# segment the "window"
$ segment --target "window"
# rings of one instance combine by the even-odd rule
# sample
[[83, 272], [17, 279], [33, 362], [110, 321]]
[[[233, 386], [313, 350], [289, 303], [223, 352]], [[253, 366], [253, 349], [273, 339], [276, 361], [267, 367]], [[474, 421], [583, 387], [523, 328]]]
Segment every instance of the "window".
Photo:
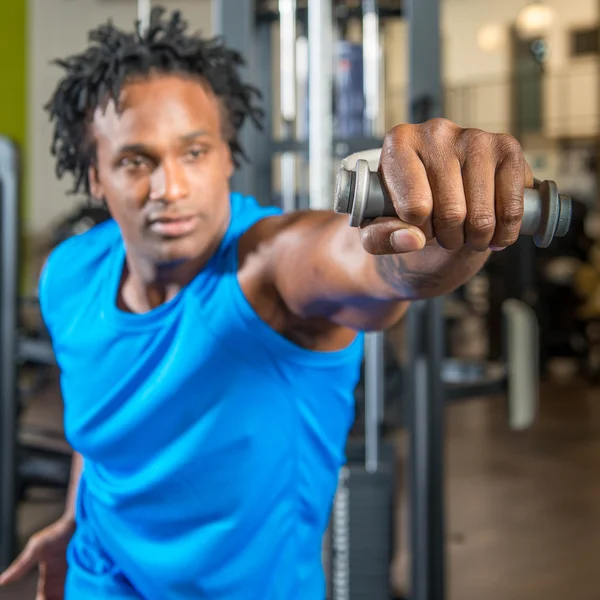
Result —
[[600, 44], [599, 43], [600, 32], [597, 26], [593, 28], [572, 30], [570, 33], [570, 42], [571, 56], [575, 57], [591, 55], [595, 55], [599, 53]]

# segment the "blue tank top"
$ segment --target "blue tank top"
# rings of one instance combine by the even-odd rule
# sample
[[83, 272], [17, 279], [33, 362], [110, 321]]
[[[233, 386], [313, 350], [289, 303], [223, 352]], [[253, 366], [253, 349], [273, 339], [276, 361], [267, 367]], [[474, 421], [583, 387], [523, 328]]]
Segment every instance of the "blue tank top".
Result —
[[[266, 325], [252, 309], [239, 287], [237, 247], [240, 236], [261, 218], [278, 213], [278, 209], [261, 207], [254, 199], [231, 194], [232, 222], [219, 248], [205, 268], [174, 299], [143, 315], [120, 311], [115, 303], [126, 253], [117, 223], [108, 221], [61, 244], [49, 257], [40, 280], [40, 302], [60, 368], [66, 438], [85, 459], [77, 506], [78, 530], [89, 545], [80, 550], [108, 558], [144, 597], [151, 600], [206, 598], [225, 600], [314, 600], [326, 597], [321, 557], [322, 537], [328, 521], [348, 433], [354, 417], [354, 392], [364, 351], [362, 333], [344, 351], [314, 352], [295, 345]], [[90, 568], [104, 569], [97, 559]]]

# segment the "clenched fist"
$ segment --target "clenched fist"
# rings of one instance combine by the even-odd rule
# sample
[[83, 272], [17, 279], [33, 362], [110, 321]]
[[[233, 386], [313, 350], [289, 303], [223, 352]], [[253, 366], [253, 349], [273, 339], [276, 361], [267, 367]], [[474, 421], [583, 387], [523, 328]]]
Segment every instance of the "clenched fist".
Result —
[[523, 215], [524, 188], [534, 185], [533, 174], [522, 153], [519, 143], [510, 135], [489, 133], [479, 130], [462, 128], [445, 119], [435, 119], [419, 125], [400, 125], [389, 131], [385, 137], [379, 164], [380, 178], [394, 204], [399, 219], [387, 217], [374, 219], [360, 226], [363, 247], [372, 254], [404, 253], [422, 249], [428, 241], [434, 240], [445, 250], [457, 250], [463, 247], [475, 251], [497, 250], [505, 248], [517, 240]]

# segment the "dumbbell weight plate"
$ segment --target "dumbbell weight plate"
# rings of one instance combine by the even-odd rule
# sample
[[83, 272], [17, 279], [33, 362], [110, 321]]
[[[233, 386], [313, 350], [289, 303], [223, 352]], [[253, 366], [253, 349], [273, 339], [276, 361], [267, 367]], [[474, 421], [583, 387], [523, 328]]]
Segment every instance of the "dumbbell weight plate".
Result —
[[[381, 184], [378, 172], [369, 170], [369, 164], [366, 160], [358, 159], [354, 169], [349, 169], [344, 166], [340, 168], [337, 177], [334, 204], [334, 211], [343, 214], [349, 214], [351, 227], [358, 227], [366, 220], [386, 216], [396, 216], [396, 211], [391, 200]], [[555, 237], [562, 237], [567, 233], [570, 226], [572, 205], [570, 197], [560, 194], [555, 183], [551, 181], [543, 181], [537, 185], [536, 189], [526, 189], [524, 195], [524, 213], [519, 234], [533, 236], [536, 246], [546, 248]]]

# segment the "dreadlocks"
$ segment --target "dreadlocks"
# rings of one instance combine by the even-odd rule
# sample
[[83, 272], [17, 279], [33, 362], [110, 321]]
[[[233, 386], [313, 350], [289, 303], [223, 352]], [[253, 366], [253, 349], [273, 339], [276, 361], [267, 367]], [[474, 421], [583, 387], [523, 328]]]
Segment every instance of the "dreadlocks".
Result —
[[53, 61], [66, 72], [45, 108], [55, 123], [51, 150], [56, 159], [56, 174], [60, 178], [68, 171], [75, 179], [72, 194], [83, 190], [89, 197], [88, 169], [94, 159], [95, 151], [89, 140], [89, 126], [94, 110], [105, 105], [111, 98], [117, 103], [123, 85], [132, 79], [148, 76], [151, 72], [178, 73], [201, 78], [211, 89], [220, 101], [224, 110], [224, 134], [229, 144], [235, 165], [239, 166], [239, 157], [247, 159], [238, 137], [239, 132], [247, 117], [260, 129], [263, 111], [253, 103], [254, 97], [261, 98], [258, 89], [242, 83], [237, 68], [245, 63], [240, 54], [224, 46], [221, 38], [203, 39], [197, 34], [190, 35], [179, 11], [174, 12], [169, 19], [163, 19], [164, 8], [153, 7], [148, 29], [142, 33], [140, 22], [136, 23], [135, 32], [129, 33], [118, 29], [110, 22], [91, 31], [88, 37], [91, 44], [83, 53]]

